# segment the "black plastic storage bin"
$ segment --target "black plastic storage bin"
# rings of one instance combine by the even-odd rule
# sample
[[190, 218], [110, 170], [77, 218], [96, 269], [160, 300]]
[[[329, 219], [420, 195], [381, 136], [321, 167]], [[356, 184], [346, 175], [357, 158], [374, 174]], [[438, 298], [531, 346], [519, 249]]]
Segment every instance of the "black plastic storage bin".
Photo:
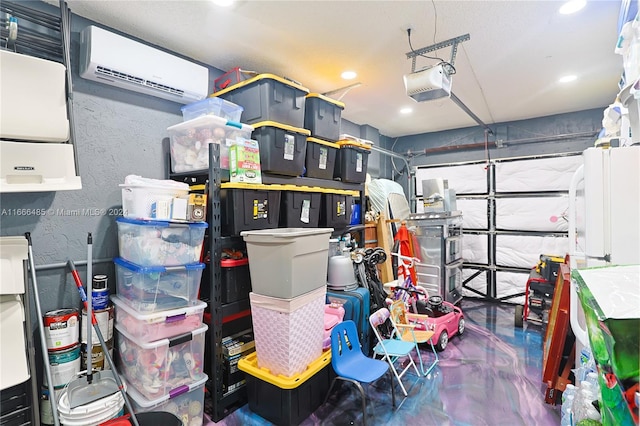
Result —
[[252, 138], [259, 142], [261, 168], [261, 172], [291, 176], [301, 176], [304, 170], [306, 151], [307, 138], [310, 134], [308, 130], [270, 121], [255, 123]]
[[319, 226], [322, 227], [331, 227], [337, 230], [339, 229], [343, 229], [350, 225], [352, 204], [353, 196], [345, 193], [326, 193], [322, 195], [322, 205]]
[[339, 178], [344, 182], [355, 183], [361, 183], [365, 182], [366, 178], [368, 159], [370, 152], [370, 148], [367, 144], [347, 140], [349, 141], [340, 141], [337, 143], [340, 147], [337, 157], [334, 177]]
[[270, 229], [278, 227], [281, 194], [279, 190], [268, 190], [264, 185], [233, 183], [223, 183], [220, 192], [222, 234], [226, 236], [237, 235], [242, 231], [247, 230]]
[[345, 104], [339, 101], [331, 99], [323, 95], [316, 93], [310, 93], [305, 98], [305, 105], [304, 128], [310, 130], [312, 136], [334, 142], [339, 139], [341, 126], [341, 114], [345, 107]]
[[335, 143], [326, 141], [312, 137], [307, 138], [306, 158], [305, 156], [306, 177], [332, 180], [334, 174], [335, 162], [337, 153], [340, 147]]
[[317, 228], [319, 223], [319, 219], [321, 207], [322, 196], [321, 192], [283, 191], [281, 198], [280, 221], [280, 227], [291, 228]]
[[243, 107], [242, 123], [251, 124], [263, 121], [273, 121], [300, 128], [304, 127], [305, 96], [309, 93], [308, 89], [296, 83], [271, 74], [260, 74], [252, 78], [243, 81], [216, 92], [212, 96], [220, 97]]
[[239, 369], [245, 372], [249, 409], [265, 419], [279, 426], [287, 426], [298, 425], [311, 415], [316, 409], [322, 405], [335, 374], [332, 367], [330, 351], [325, 351], [319, 359], [315, 360], [310, 364], [305, 372], [293, 377], [273, 376], [267, 371], [257, 368], [257, 352], [241, 359], [238, 364]]
[[222, 303], [230, 303], [249, 298], [249, 293], [251, 290], [251, 281], [249, 269], [248, 258], [245, 257], [240, 259], [223, 259], [220, 261], [221, 269], [222, 293]]

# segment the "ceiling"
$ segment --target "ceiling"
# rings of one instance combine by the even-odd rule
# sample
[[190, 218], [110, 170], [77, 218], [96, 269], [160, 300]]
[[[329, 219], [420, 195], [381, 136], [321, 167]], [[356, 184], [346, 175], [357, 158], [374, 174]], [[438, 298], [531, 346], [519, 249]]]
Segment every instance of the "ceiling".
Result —
[[[341, 116], [357, 124], [370, 124], [386, 136], [395, 137], [477, 125], [451, 98], [418, 103], [406, 95], [402, 76], [411, 72], [411, 62], [405, 54], [410, 51], [406, 28], [412, 28], [411, 41], [414, 50], [465, 34], [470, 34], [470, 40], [458, 44], [451, 90], [480, 120], [490, 124], [602, 107], [613, 102], [622, 70], [622, 58], [614, 53], [620, 1], [589, 1], [584, 9], [572, 15], [559, 15], [560, 1], [481, 1], [255, 1], [239, 0], [230, 8], [222, 8], [209, 1], [108, 1], [66, 0], [70, 10], [74, 13], [223, 70], [237, 67], [284, 76], [298, 81], [312, 92], [326, 93], [360, 81], [361, 86], [333, 94], [347, 105]], [[342, 80], [340, 73], [347, 69], [357, 71], [358, 77], [351, 81]], [[572, 83], [560, 84], [557, 79], [566, 74], [575, 74], [579, 78]], [[451, 58], [451, 47], [434, 52], [448, 62]], [[434, 60], [418, 58], [416, 70], [434, 64]], [[412, 114], [399, 114], [402, 107], [413, 107]], [[56, 5], [58, 0], [46, 0]]]

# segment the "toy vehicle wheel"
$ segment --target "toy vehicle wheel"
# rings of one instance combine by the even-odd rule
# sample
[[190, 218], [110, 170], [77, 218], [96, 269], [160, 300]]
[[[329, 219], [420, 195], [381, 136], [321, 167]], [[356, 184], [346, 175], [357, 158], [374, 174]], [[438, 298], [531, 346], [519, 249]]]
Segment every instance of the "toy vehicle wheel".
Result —
[[463, 334], [465, 330], [465, 322], [464, 318], [460, 318], [459, 322], [458, 323], [458, 335], [463, 335]]
[[515, 310], [515, 312], [514, 323], [516, 327], [521, 328], [523, 327], [524, 315], [524, 306], [522, 305], [516, 305]]
[[444, 330], [440, 335], [438, 341], [436, 345], [436, 350], [439, 351], [443, 351], [446, 347], [448, 345], [449, 337], [448, 339], [448, 334], [446, 330]]

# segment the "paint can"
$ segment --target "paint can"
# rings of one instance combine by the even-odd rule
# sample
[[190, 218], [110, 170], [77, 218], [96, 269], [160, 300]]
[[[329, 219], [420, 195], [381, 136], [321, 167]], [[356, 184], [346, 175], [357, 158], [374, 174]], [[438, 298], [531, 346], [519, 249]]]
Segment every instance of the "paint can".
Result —
[[66, 308], [47, 312], [44, 316], [44, 324], [45, 338], [48, 351], [56, 351], [68, 349], [78, 344], [79, 326], [79, 316], [78, 309]]
[[[80, 368], [80, 344], [76, 343], [76, 345], [66, 350], [51, 352], [50, 351], [48, 356], [51, 369], [51, 374], [53, 382], [53, 386], [56, 388], [61, 388], [65, 386], [78, 375]], [[45, 385], [49, 384], [45, 374], [44, 381]]]
[[107, 308], [109, 304], [109, 297], [108, 280], [107, 275], [94, 275], [93, 279], [92, 288], [92, 305], [94, 310], [102, 310]]
[[[102, 347], [100, 343], [94, 345], [91, 353], [93, 370], [100, 370], [110, 369], [110, 365], [106, 360]], [[87, 370], [87, 344], [83, 343], [81, 346], [81, 370]], [[109, 355], [113, 358], [113, 338], [105, 342], [109, 352]]]
[[[40, 426], [54, 426], [53, 412], [48, 388], [43, 387], [41, 390], [40, 407]], [[54, 398], [58, 398], [63, 389], [55, 389], [54, 392]]]
[[[115, 310], [113, 304], [105, 309], [93, 311], [101, 333], [105, 341], [113, 339], [114, 312]], [[88, 324], [92, 331], [92, 344], [99, 342], [97, 335], [90, 321], [87, 321], [87, 313], [84, 308], [82, 312], [81, 337], [81, 343], [87, 343], [87, 329], [86, 327]]]

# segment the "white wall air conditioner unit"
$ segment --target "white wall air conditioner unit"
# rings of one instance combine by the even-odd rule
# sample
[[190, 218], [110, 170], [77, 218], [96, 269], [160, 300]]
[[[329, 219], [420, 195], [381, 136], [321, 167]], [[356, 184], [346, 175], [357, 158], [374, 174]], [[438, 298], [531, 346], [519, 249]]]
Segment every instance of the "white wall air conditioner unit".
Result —
[[80, 37], [80, 76], [84, 78], [180, 103], [187, 104], [203, 99], [207, 96], [209, 87], [209, 72], [207, 68], [149, 46], [94, 26], [89, 26], [82, 30]]
[[442, 65], [437, 65], [432, 67], [428, 68], [403, 76], [406, 92], [407, 95], [413, 98], [416, 102], [421, 102], [439, 99], [450, 96], [451, 90], [451, 78]]

